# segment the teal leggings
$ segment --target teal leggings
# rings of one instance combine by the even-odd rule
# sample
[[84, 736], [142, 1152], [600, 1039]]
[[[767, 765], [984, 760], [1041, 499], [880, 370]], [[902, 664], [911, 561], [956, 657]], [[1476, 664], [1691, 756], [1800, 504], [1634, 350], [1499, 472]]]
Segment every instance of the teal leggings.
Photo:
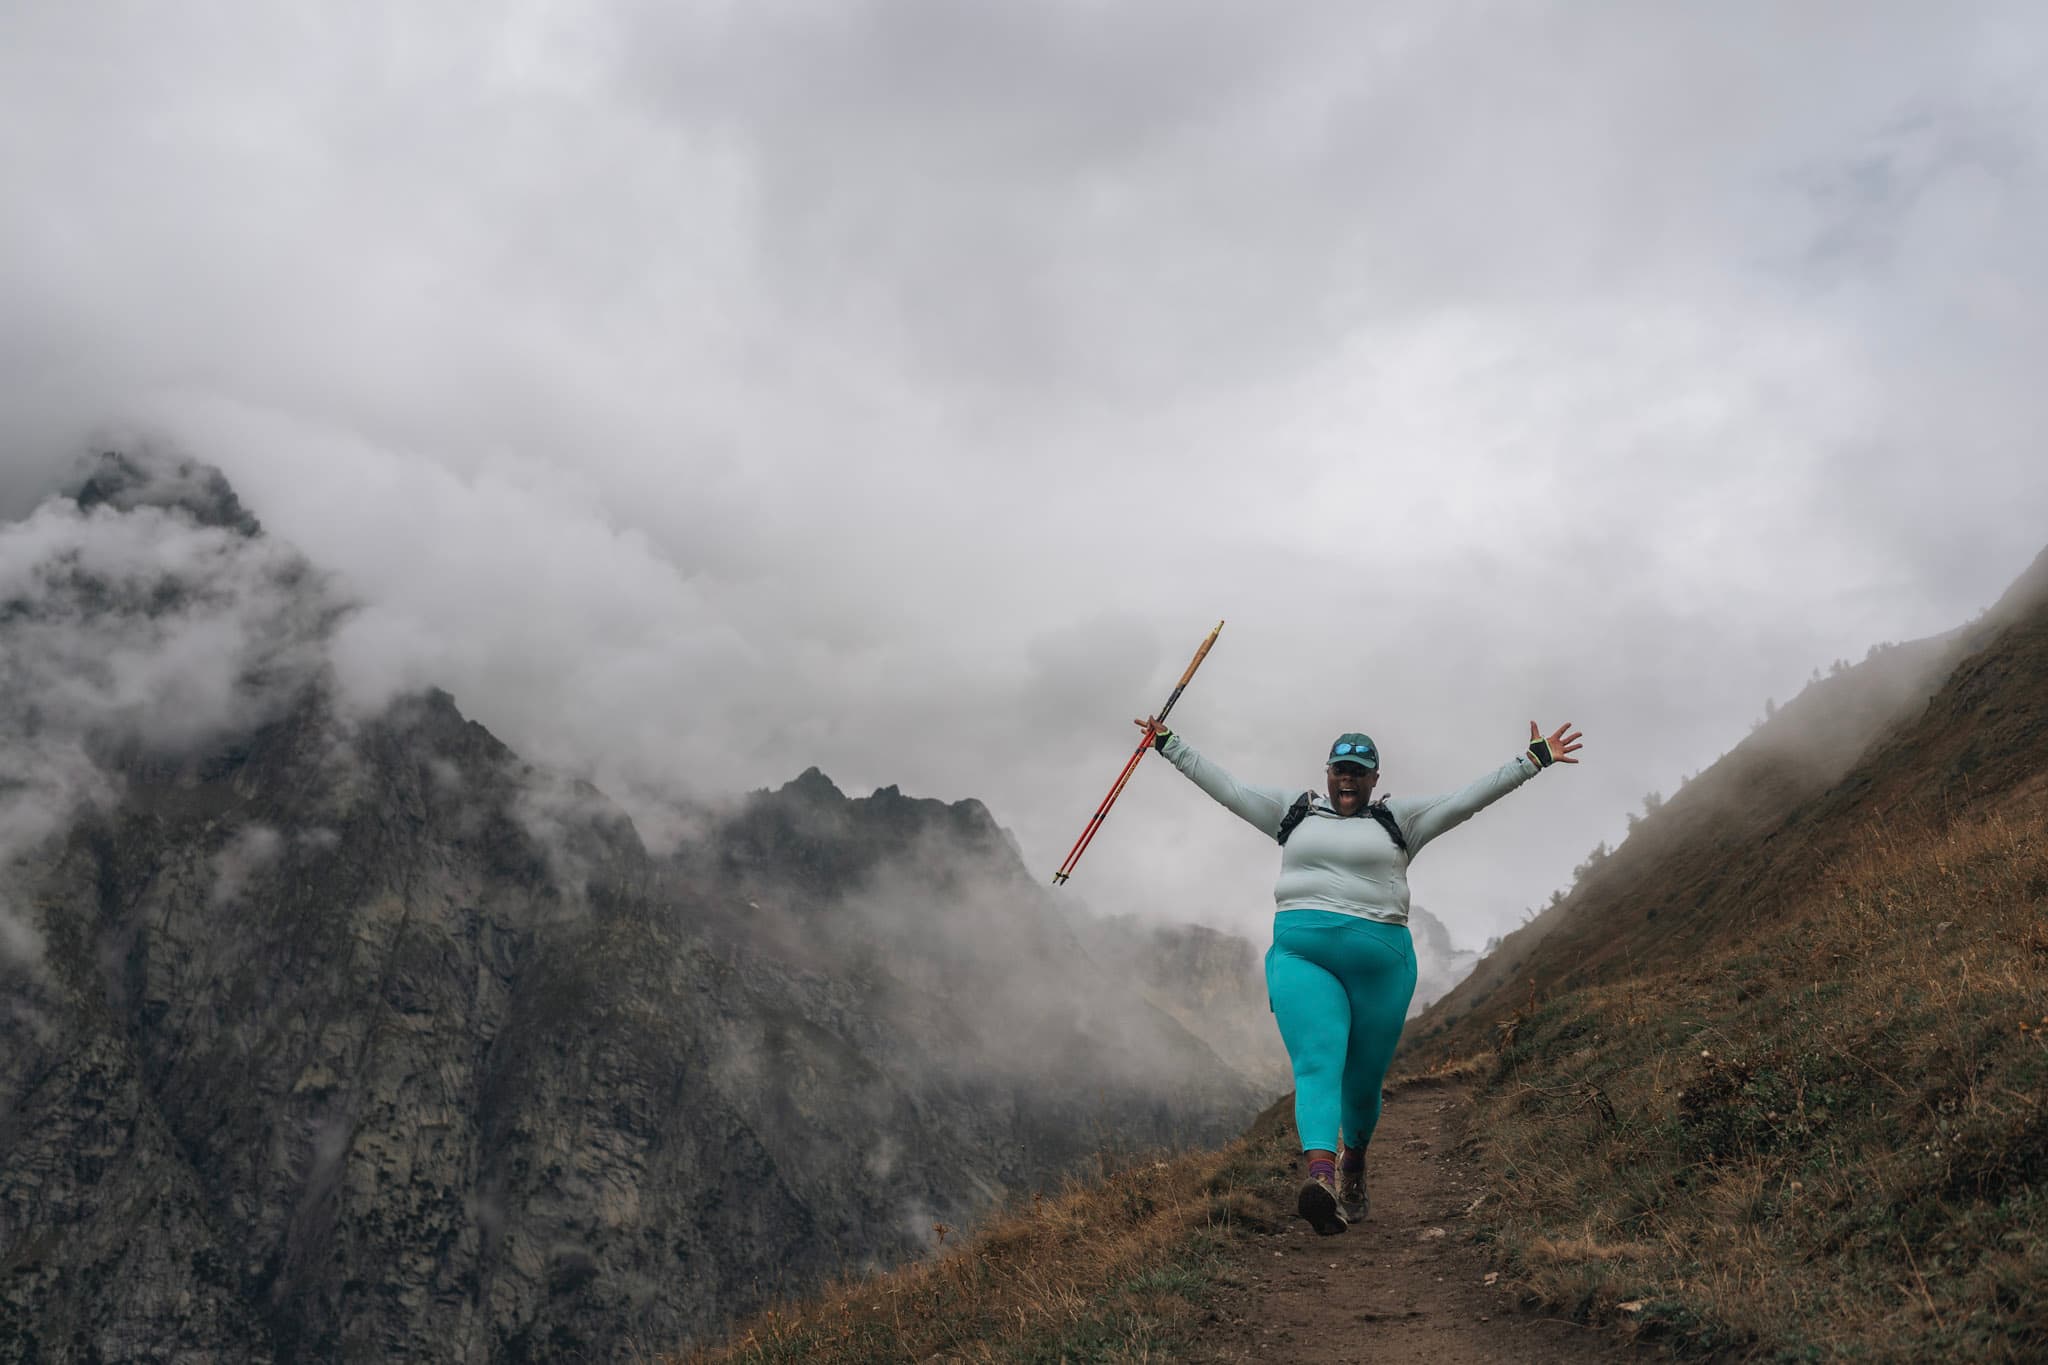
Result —
[[1269, 1000], [1291, 1061], [1296, 1087], [1295, 1117], [1303, 1151], [1338, 1149], [1339, 1125], [1354, 1150], [1367, 1146], [1381, 1113], [1381, 1086], [1396, 1047], [1418, 976], [1409, 928], [1330, 911], [1290, 910], [1276, 914], [1274, 942], [1265, 959]]

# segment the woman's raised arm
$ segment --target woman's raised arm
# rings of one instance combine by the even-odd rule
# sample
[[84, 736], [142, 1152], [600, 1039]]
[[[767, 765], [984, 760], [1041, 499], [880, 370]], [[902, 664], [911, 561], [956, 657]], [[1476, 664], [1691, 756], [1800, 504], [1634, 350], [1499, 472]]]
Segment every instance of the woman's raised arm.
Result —
[[1220, 766], [1202, 757], [1191, 745], [1150, 717], [1133, 722], [1153, 736], [1154, 745], [1171, 763], [1213, 799], [1269, 837], [1275, 837], [1282, 819], [1300, 791], [1283, 788], [1241, 784]]

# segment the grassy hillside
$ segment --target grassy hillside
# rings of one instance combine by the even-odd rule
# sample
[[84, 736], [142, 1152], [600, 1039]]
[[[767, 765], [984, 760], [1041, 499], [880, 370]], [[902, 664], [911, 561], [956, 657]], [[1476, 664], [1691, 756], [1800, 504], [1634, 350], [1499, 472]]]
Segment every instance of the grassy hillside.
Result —
[[1273, 1191], [1294, 1178], [1287, 1102], [1276, 1102], [1239, 1141], [1219, 1151], [1141, 1157], [1072, 1182], [1061, 1195], [1017, 1204], [965, 1237], [942, 1225], [932, 1228], [934, 1255], [926, 1261], [884, 1275], [851, 1275], [823, 1293], [781, 1305], [736, 1326], [723, 1345], [652, 1359], [682, 1365], [866, 1365], [879, 1361], [1090, 1362], [1107, 1365], [1181, 1359], [1201, 1335], [1205, 1308], [1237, 1238], [1270, 1229], [1277, 1210]]
[[[1488, 971], [1419, 1019], [1405, 1066], [1457, 1069], [1484, 1082], [1467, 1126], [1495, 1179], [1489, 1235], [1533, 1302], [1671, 1340], [1682, 1348], [1781, 1359], [2048, 1359], [2048, 868], [2048, 556], [1966, 637], [1955, 638], [1946, 677], [1927, 703], [1892, 719], [1847, 714], [1868, 676], [1813, 690], [1647, 821], [1550, 913], [1502, 945]], [[1870, 729], [1870, 746], [1831, 781], [1795, 756], [1816, 731]]]
[[1750, 939], [1686, 963], [1556, 995], [1501, 1025], [1496, 1050], [1464, 1064], [1487, 1082], [1465, 1123], [1494, 1185], [1489, 1233], [1533, 1300], [1585, 1320], [1611, 1320], [1700, 1349], [1756, 1349], [1767, 1359], [2048, 1360], [2048, 800], [2039, 795], [1942, 823], [1920, 818], [1874, 818]]
[[1867, 661], [1816, 682], [1641, 822], [1616, 850], [1590, 859], [1570, 894], [1502, 942], [1461, 985], [1409, 1024], [1404, 1055], [1410, 1064], [1441, 1063], [1489, 1045], [1503, 1020], [1558, 991], [1611, 982], [1743, 942], [1786, 911], [1831, 862], [1849, 853], [1869, 819], [1944, 820], [1995, 804], [2041, 780], [2048, 739], [2043, 729], [2043, 698], [2048, 695], [2048, 551], [1999, 602], [1973, 625], [1943, 637], [1875, 650]]

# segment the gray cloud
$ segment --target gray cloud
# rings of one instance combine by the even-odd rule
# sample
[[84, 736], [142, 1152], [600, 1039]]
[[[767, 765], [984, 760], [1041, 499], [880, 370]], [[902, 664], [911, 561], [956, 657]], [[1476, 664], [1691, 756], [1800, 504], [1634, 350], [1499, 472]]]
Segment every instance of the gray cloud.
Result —
[[[1468, 944], [1514, 924], [1649, 792], [1705, 765], [1819, 663], [1955, 624], [1989, 601], [2038, 549], [2048, 484], [2034, 434], [2044, 426], [2044, 27], [2033, 6], [1380, 6], [1046, 5], [1004, 12], [915, 3], [421, 13], [411, 6], [286, 9], [221, 3], [161, 11], [23, 5], [0, 20], [0, 165], [18, 208], [0, 222], [0, 505], [21, 515], [79, 434], [131, 422], [222, 464], [258, 514], [365, 603], [335, 639], [338, 675], [361, 704], [434, 681], [525, 754], [581, 773], [640, 809], [774, 783], [815, 762], [845, 785], [984, 798], [1048, 874], [1208, 625], [1232, 622], [1179, 713], [1189, 737], [1248, 780], [1313, 783], [1329, 735], [1363, 725], [1387, 746], [1391, 790], [1445, 790], [1496, 764], [1536, 719], [1585, 725], [1589, 764], [1542, 780], [1417, 862], [1416, 893]], [[1143, 769], [1072, 888], [1092, 904], [1256, 928], [1275, 856], [1171, 774]]]
[[[213, 476], [168, 456], [147, 453], [134, 462], [100, 463], [78, 498], [52, 498], [25, 519], [0, 526], [0, 959], [34, 961], [41, 949], [26, 913], [12, 905], [11, 864], [63, 829], [77, 809], [116, 798], [119, 782], [99, 760], [110, 750], [187, 750], [231, 729], [259, 723], [323, 668], [323, 639], [337, 611], [318, 578], [292, 549], [261, 533]], [[223, 853], [218, 868], [220, 895], [231, 898], [277, 837], [256, 831]], [[209, 522], [172, 503], [209, 507]]]
[[276, 830], [260, 824], [250, 824], [238, 830], [212, 859], [214, 881], [209, 893], [209, 901], [216, 907], [232, 904], [243, 896], [252, 880], [274, 865], [284, 847], [284, 837]]

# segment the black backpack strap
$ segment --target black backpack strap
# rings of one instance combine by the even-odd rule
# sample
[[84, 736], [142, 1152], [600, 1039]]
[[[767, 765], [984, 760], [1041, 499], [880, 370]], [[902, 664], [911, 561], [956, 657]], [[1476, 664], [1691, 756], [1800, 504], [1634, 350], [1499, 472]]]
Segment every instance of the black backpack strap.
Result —
[[1316, 798], [1314, 792], [1310, 790], [1304, 792], [1297, 798], [1283, 818], [1276, 833], [1277, 842], [1283, 846], [1294, 831], [1309, 814], [1313, 807]]
[[1407, 842], [1396, 820], [1384, 800], [1367, 806], [1367, 809], [1386, 830], [1398, 850], [1405, 854], [1408, 849]]
[[[1283, 846], [1294, 831], [1311, 812], [1317, 799], [1314, 791], [1304, 791], [1295, 801], [1283, 818], [1276, 833], [1277, 842]], [[1397, 849], [1405, 854], [1408, 850], [1407, 841], [1385, 800], [1369, 805], [1365, 808], [1385, 829]]]

